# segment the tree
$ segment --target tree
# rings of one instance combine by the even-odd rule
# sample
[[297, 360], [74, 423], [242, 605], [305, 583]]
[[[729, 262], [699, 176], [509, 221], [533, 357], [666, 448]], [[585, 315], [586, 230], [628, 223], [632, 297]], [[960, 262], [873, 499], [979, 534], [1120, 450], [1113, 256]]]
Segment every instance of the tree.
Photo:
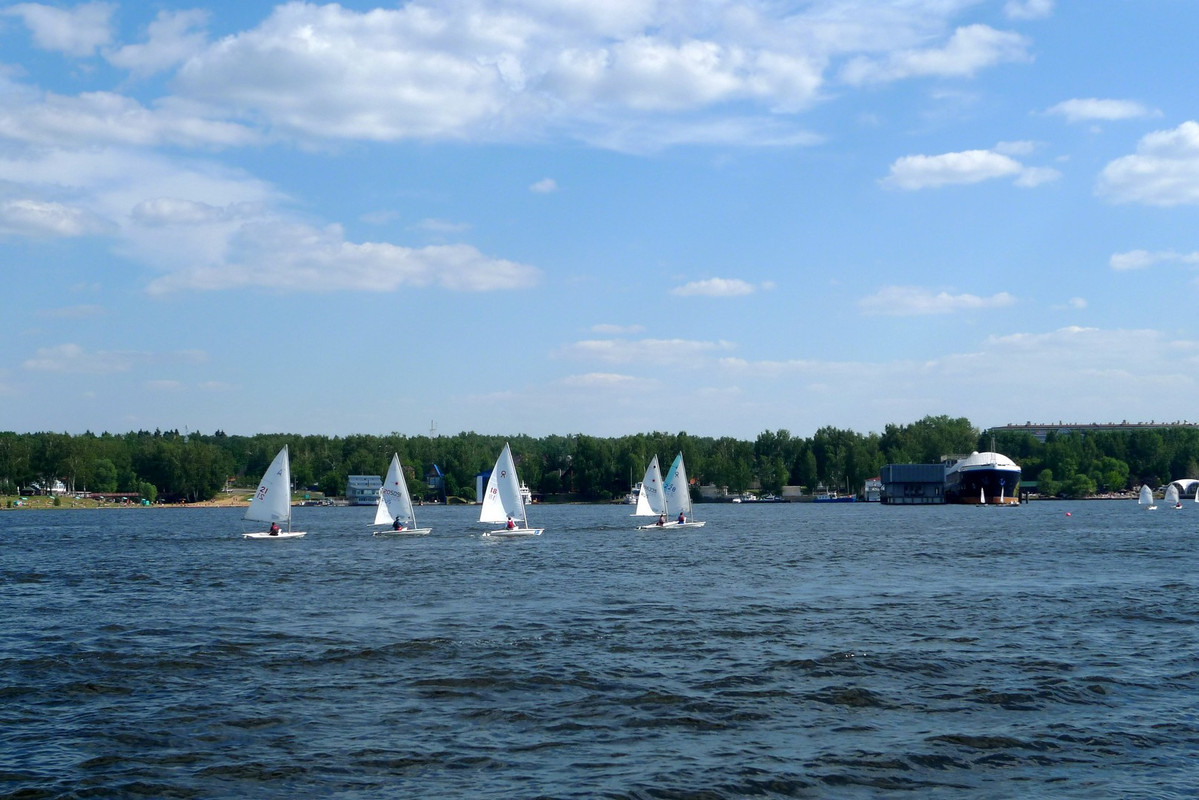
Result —
[[1054, 497], [1058, 495], [1061, 490], [1060, 483], [1054, 480], [1052, 471], [1048, 469], [1044, 469], [1038, 475], [1037, 481], [1039, 494], [1046, 497]]
[[1078, 473], [1063, 483], [1061, 491], [1068, 497], [1073, 498], [1081, 498], [1090, 496], [1095, 494], [1096, 490], [1096, 485], [1094, 480], [1087, 475], [1082, 473]]
[[92, 467], [92, 480], [91, 487], [92, 491], [109, 493], [117, 491], [117, 468], [111, 460], [106, 458], [94, 460]]

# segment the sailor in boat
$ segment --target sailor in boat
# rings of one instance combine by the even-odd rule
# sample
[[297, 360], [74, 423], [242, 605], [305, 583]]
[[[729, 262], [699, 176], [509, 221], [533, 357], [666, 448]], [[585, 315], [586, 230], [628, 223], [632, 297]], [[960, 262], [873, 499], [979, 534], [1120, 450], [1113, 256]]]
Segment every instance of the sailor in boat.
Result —
[[679, 525], [685, 524], [686, 518], [684, 512], [680, 511], [677, 521]]
[[510, 514], [507, 518], [507, 530], [514, 530], [516, 527], [515, 521]]
[[666, 517], [665, 513], [661, 513], [658, 519], [656, 524], [659, 526], [664, 526], [666, 522]]
[[280, 528], [277, 522], [272, 522], [270, 528], [268, 532], [270, 536], [278, 536], [280, 532]]
[[392, 526], [394, 531], [400, 531], [404, 530], [404, 526], [401, 521], [401, 517], [397, 515], [394, 521]]

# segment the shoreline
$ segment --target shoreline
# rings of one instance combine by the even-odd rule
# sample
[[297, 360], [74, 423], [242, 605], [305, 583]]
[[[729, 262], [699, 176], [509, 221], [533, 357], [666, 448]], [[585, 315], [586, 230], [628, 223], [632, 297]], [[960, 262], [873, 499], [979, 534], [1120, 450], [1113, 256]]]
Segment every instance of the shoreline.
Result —
[[[250, 494], [239, 494], [235, 497], [222, 497], [211, 500], [186, 503], [154, 503], [147, 505], [83, 499], [64, 499], [60, 505], [54, 505], [53, 498], [42, 496], [23, 497], [13, 496], [0, 496], [0, 511], [95, 509], [127, 509], [131, 508], [160, 509], [221, 508], [244, 508], [249, 506]], [[1083, 498], [1048, 498], [1040, 497], [1027, 502], [1031, 503], [1050, 502], [1136, 500], [1136, 494], [1098, 494]], [[560, 503], [539, 503], [535, 505], [620, 505], [624, 504], [600, 501], [595, 503], [576, 502]], [[809, 501], [794, 501], [788, 505], [806, 505]], [[303, 501], [292, 501], [292, 507], [303, 507]], [[858, 502], [864, 505], [879, 505], [879, 503]], [[9, 505], [20, 499], [21, 505]]]

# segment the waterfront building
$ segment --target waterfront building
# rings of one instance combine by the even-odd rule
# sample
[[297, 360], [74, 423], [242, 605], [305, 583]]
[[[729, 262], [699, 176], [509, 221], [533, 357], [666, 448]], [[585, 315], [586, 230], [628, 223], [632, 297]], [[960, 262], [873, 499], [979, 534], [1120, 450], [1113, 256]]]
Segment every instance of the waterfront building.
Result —
[[349, 505], [377, 505], [379, 496], [379, 491], [382, 486], [382, 479], [376, 475], [349, 475], [346, 496]]

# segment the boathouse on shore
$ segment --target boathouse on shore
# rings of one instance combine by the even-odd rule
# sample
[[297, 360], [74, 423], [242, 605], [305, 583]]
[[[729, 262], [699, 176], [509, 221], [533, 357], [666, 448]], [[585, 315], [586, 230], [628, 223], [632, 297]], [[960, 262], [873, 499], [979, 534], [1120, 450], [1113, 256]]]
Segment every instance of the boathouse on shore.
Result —
[[945, 504], [945, 468], [941, 463], [935, 464], [889, 464], [883, 466], [880, 475], [882, 486], [880, 501], [884, 504], [903, 505]]

